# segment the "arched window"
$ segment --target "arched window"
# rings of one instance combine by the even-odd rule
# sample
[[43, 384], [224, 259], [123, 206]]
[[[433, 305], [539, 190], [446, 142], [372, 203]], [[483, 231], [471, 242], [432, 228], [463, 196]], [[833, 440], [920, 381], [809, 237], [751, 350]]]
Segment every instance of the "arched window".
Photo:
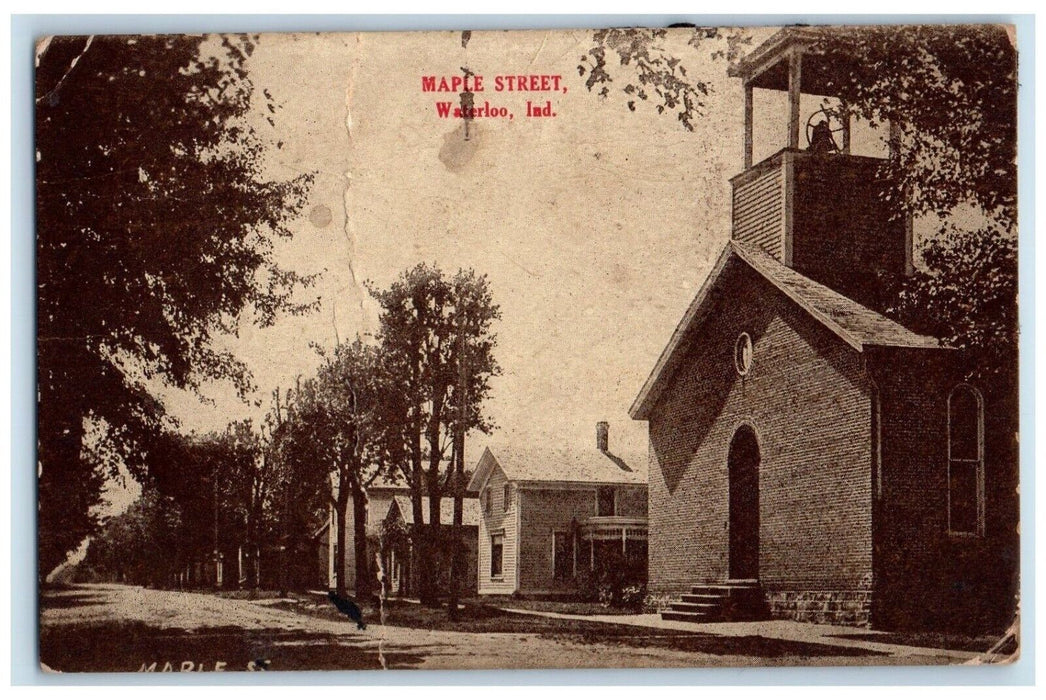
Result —
[[951, 534], [984, 535], [984, 456], [983, 401], [978, 391], [971, 386], [963, 384], [955, 387], [949, 396], [948, 403], [948, 529]]

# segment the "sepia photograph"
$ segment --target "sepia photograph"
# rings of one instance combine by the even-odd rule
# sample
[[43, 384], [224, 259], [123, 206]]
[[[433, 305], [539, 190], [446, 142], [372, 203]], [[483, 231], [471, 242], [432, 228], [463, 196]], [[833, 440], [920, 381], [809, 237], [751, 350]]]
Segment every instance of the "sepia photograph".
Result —
[[45, 673], [187, 673], [297, 671], [1004, 665], [1021, 657], [1017, 153], [1018, 40], [1013, 25], [944, 23], [324, 33], [55, 35], [35, 37], [36, 571], [40, 667]]

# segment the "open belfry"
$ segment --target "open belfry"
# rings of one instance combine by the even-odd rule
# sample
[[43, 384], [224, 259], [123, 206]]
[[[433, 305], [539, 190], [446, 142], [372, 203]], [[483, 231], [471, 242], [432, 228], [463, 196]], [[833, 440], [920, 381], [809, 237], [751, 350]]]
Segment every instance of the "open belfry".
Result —
[[[633, 419], [649, 421], [649, 590], [674, 600], [664, 618], [693, 621], [778, 618], [890, 628], [997, 627], [1015, 619], [1018, 539], [1016, 411], [992, 409], [992, 388], [967, 384], [963, 353], [886, 317], [892, 284], [913, 271], [912, 221], [886, 193], [884, 160], [889, 126], [856, 122], [832, 91], [846, 76], [819, 47], [822, 30], [787, 27], [756, 48], [730, 72], [744, 87], [744, 170], [732, 179], [732, 234], [629, 410]], [[786, 123], [784, 144], [772, 143], [769, 155], [755, 162], [762, 116]], [[864, 130], [864, 154], [857, 154], [858, 126]], [[756, 111], [759, 104], [777, 105], [766, 115]]]
[[[745, 100], [744, 115], [744, 171], [733, 178], [732, 239], [759, 247], [789, 268], [872, 309], [881, 310], [884, 281], [910, 271], [912, 251], [911, 222], [897, 206], [884, 201], [881, 195], [886, 185], [880, 176], [881, 157], [854, 155], [851, 146], [851, 120], [842, 116], [846, 107], [837, 100], [823, 99], [832, 94], [833, 80], [839, 81], [829, 60], [806, 49], [817, 40], [815, 33], [789, 28], [751, 53], [731, 74], [743, 80]], [[754, 93], [756, 89], [787, 93], [787, 141], [784, 148], [753, 165]], [[804, 102], [813, 101], [812, 112], [803, 111]], [[834, 101], [836, 109], [822, 105]]]

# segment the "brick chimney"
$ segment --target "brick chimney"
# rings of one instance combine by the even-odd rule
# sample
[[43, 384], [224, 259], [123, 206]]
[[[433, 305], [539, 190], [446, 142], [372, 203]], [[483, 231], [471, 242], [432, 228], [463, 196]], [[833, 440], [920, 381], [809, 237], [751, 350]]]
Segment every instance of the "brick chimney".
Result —
[[606, 421], [598, 421], [596, 428], [596, 434], [597, 448], [604, 453], [609, 451], [609, 423]]

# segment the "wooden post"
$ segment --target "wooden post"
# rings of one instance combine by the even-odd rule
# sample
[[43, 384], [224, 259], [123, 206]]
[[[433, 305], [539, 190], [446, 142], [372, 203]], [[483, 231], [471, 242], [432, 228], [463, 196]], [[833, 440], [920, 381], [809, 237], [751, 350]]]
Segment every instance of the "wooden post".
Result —
[[753, 163], [753, 86], [749, 83], [745, 81], [744, 88], [744, 169], [750, 169]]
[[789, 57], [788, 87], [789, 101], [789, 119], [788, 148], [799, 149], [800, 125], [801, 66], [801, 59], [802, 55], [800, 51], [793, 50]]

